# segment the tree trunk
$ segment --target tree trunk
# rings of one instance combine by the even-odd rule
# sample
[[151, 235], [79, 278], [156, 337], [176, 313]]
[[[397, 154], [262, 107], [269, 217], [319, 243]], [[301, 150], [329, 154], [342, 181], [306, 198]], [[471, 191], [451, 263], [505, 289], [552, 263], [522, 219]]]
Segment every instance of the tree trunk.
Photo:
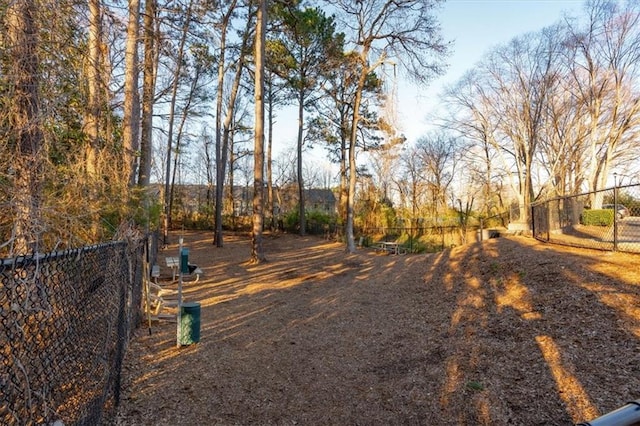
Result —
[[[297, 174], [299, 203], [299, 224], [300, 228], [299, 232], [302, 237], [306, 234], [305, 202], [304, 186], [302, 166], [303, 137], [304, 115], [304, 104], [305, 98], [304, 89], [301, 89], [298, 94], [298, 123], [297, 146]], [[305, 81], [302, 77], [300, 80]]]
[[[182, 136], [184, 135], [185, 129], [189, 115], [190, 107], [198, 85], [200, 73], [196, 71], [196, 74], [192, 76], [191, 84], [187, 100], [180, 115], [181, 117], [176, 136], [174, 163], [170, 186], [169, 207], [169, 211], [173, 211], [174, 194], [177, 171], [180, 165], [179, 160], [181, 149]], [[188, 29], [189, 28], [185, 27], [185, 34]]]
[[338, 210], [340, 225], [345, 226], [347, 219], [348, 191], [349, 193], [348, 180], [348, 169], [347, 164], [348, 160], [348, 156], [346, 131], [341, 129], [340, 163], [340, 186]]
[[[168, 232], [171, 225], [172, 203], [172, 194], [171, 155], [173, 151], [173, 138], [175, 119], [175, 112], [177, 99], [177, 95], [183, 63], [184, 49], [188, 32], [188, 28], [190, 24], [191, 4], [190, 4], [187, 11], [187, 15], [185, 19], [182, 35], [179, 45], [176, 60], [176, 68], [173, 77], [173, 81], [169, 111], [167, 141], [165, 180], [164, 207], [165, 212], [163, 231], [164, 232], [163, 239], [164, 245], [168, 244]], [[178, 155], [176, 146], [176, 156]]]
[[140, 106], [138, 80], [138, 57], [137, 50], [139, 27], [140, 4], [139, 0], [129, 0], [129, 12], [125, 58], [124, 108], [123, 115], [123, 142], [125, 153], [126, 176], [131, 186], [135, 184], [137, 173], [137, 165], [139, 146], [140, 112]]
[[[362, 94], [366, 80], [369, 71], [365, 66], [361, 71], [356, 90], [353, 108], [353, 112], [349, 142], [349, 150], [348, 154], [349, 162], [349, 186], [347, 198], [347, 220], [345, 226], [345, 234], [348, 253], [356, 253], [356, 248], [354, 234], [354, 217], [355, 195], [357, 177], [356, 162], [356, 147], [357, 143], [358, 127], [360, 119], [360, 108], [362, 100]], [[366, 59], [368, 56], [368, 48], [366, 46], [360, 55], [363, 64], [367, 63]]]
[[263, 197], [264, 185], [264, 92], [264, 67], [265, 45], [265, 26], [267, 17], [266, 10], [266, 0], [260, 0], [259, 7], [257, 13], [255, 41], [255, 128], [254, 151], [254, 185], [253, 208], [252, 244], [251, 253], [251, 261], [257, 263], [262, 262], [266, 260], [264, 252], [263, 241], [263, 222], [264, 218], [263, 213], [264, 201]]
[[148, 186], [150, 182], [152, 151], [153, 109], [155, 92], [156, 72], [157, 66], [156, 57], [156, 37], [154, 29], [154, 21], [156, 17], [156, 0], [146, 0], [145, 4], [144, 27], [144, 54], [143, 77], [142, 104], [142, 117], [140, 151], [140, 164], [138, 176], [138, 185], [143, 186]]
[[231, 17], [236, 6], [236, 0], [233, 0], [222, 20], [220, 27], [220, 41], [218, 65], [217, 94], [216, 104], [215, 145], [216, 177], [215, 208], [215, 218], [214, 243], [217, 247], [223, 247], [222, 220], [222, 209], [223, 203], [225, 170], [227, 153], [223, 146], [222, 133], [222, 112], [224, 89], [224, 85], [226, 46], [227, 31]]
[[100, 98], [102, 93], [100, 81], [102, 68], [101, 66], [102, 60], [101, 46], [102, 40], [101, 13], [100, 0], [89, 0], [89, 21], [88, 44], [89, 56], [86, 70], [88, 91], [87, 107], [86, 114], [84, 118], [84, 132], [88, 140], [88, 144], [85, 151], [85, 172], [87, 176], [93, 179], [98, 175], [97, 166], [97, 162], [99, 147], [99, 133], [101, 109], [101, 103]]
[[267, 215], [270, 219], [270, 225], [272, 232], [275, 228], [275, 216], [273, 190], [272, 165], [272, 154], [273, 132], [273, 108], [274, 106], [272, 76], [268, 81], [268, 100], [267, 104], [268, 112], [268, 132], [267, 141], [266, 162], [267, 184], [267, 188], [266, 209]]
[[16, 154], [14, 164], [14, 192], [13, 197], [15, 237], [12, 255], [22, 254], [37, 250], [37, 243], [39, 239], [41, 192], [42, 151], [43, 137], [39, 116], [40, 110], [38, 89], [39, 85], [37, 47], [38, 43], [37, 30], [35, 22], [36, 6], [32, 0], [17, 0], [10, 3], [6, 13], [5, 23], [8, 51], [8, 64], [6, 74], [10, 80], [10, 90], [13, 94], [13, 105], [9, 113], [10, 133], [15, 141]]
[[[350, 253], [356, 253], [356, 248], [354, 234], [354, 216], [355, 194], [357, 175], [356, 177], [355, 145], [354, 141], [350, 146], [348, 154], [349, 161], [349, 181], [347, 199], [347, 219], [345, 227], [345, 234], [347, 246], [347, 251]], [[353, 122], [356, 122], [355, 118]]]
[[[231, 215], [233, 219], [233, 223], [232, 224], [234, 228], [236, 223], [235, 218], [236, 217], [234, 203], [235, 194], [234, 193], [234, 187], [235, 183], [234, 178], [234, 171], [236, 159], [235, 157], [235, 153], [232, 145], [228, 152], [229, 154], [228, 162], [229, 166], [228, 175], [228, 184], [229, 190], [227, 194], [227, 203], [231, 208]], [[241, 203], [241, 207], [239, 213], [243, 215], [245, 203], [244, 189], [242, 193]]]

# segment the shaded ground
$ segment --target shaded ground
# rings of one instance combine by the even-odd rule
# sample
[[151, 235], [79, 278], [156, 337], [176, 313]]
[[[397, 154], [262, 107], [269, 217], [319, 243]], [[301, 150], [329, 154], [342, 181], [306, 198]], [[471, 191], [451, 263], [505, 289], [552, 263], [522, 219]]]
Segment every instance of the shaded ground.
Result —
[[[187, 234], [185, 238], [192, 260], [205, 270], [204, 280], [187, 286], [187, 300], [201, 301], [201, 343], [176, 349], [176, 324], [154, 324], [151, 337], [144, 326], [136, 332], [125, 361], [120, 413], [110, 424], [135, 425], [273, 424], [460, 425], [565, 425], [592, 419], [640, 397], [640, 256], [546, 245], [526, 237], [498, 238], [428, 255], [381, 255], [367, 249], [346, 256], [343, 245], [316, 238], [284, 235], [265, 239], [268, 263], [256, 266], [244, 263], [249, 255], [249, 239], [231, 236], [222, 249], [211, 246], [211, 234]], [[159, 256], [178, 254], [174, 245]]]

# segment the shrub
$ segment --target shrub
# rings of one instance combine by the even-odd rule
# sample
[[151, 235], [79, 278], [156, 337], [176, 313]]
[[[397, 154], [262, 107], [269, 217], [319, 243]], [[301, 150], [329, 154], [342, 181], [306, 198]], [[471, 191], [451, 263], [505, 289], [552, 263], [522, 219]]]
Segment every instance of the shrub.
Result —
[[611, 226], [614, 221], [614, 209], [595, 209], [593, 210], [584, 210], [581, 216], [581, 224], [588, 226]]
[[418, 239], [414, 239], [412, 243], [412, 253], [434, 253], [441, 252], [444, 248], [442, 244], [441, 237], [433, 235], [423, 235]]
[[283, 216], [283, 223], [285, 231], [294, 233], [299, 231], [299, 215], [297, 210], [293, 210]]
[[185, 229], [194, 230], [213, 230], [214, 226], [213, 218], [210, 216], [202, 214], [196, 212], [183, 218], [183, 225]]
[[[305, 231], [309, 234], [314, 235], [321, 235], [327, 231], [335, 228], [336, 219], [334, 215], [327, 214], [322, 212], [312, 210], [305, 212], [306, 222], [306, 227]], [[285, 215], [283, 219], [284, 227], [287, 232], [299, 232], [299, 215], [297, 209]]]

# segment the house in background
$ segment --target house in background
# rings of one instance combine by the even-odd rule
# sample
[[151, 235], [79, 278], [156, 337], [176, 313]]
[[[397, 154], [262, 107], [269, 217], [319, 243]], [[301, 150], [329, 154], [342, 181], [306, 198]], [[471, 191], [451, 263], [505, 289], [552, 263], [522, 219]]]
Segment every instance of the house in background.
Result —
[[[204, 185], [175, 185], [174, 190], [174, 213], [183, 217], [190, 217], [204, 211], [213, 211], [213, 206], [215, 202], [215, 186], [211, 187]], [[234, 186], [232, 191], [233, 197], [233, 206], [229, 205], [229, 188], [225, 186], [223, 199], [226, 212], [231, 213], [231, 208], [235, 217], [251, 216], [253, 208], [253, 188], [249, 186]], [[305, 189], [305, 211], [310, 212], [319, 212], [324, 214], [333, 215], [337, 213], [337, 199], [331, 189]], [[273, 213], [278, 218], [297, 210], [298, 206], [298, 189], [294, 183], [280, 188], [274, 187]], [[164, 188], [158, 185], [158, 199], [161, 200], [162, 192]], [[265, 204], [266, 202], [266, 187], [265, 189]]]
[[[305, 211], [309, 212], [312, 211], [332, 215], [337, 214], [337, 200], [332, 190], [328, 189], [314, 189], [305, 189]], [[286, 214], [297, 209], [298, 205], [298, 189], [295, 184], [291, 184], [280, 189], [280, 196], [281, 214]]]
[[[233, 212], [234, 216], [249, 216], [252, 214], [253, 206], [253, 188], [249, 186], [233, 186]], [[225, 193], [229, 194], [228, 193], [228, 188], [225, 187]]]
[[334, 193], [329, 189], [310, 189], [305, 191], [305, 210], [321, 212], [327, 214], [333, 214], [337, 213], [337, 201]]

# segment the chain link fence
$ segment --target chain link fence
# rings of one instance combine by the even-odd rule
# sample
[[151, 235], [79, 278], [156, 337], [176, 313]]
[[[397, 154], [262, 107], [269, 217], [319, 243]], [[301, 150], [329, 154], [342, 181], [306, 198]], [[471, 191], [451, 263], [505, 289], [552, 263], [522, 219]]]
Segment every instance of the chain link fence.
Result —
[[131, 330], [141, 322], [142, 271], [147, 238], [102, 244], [74, 250], [0, 260], [0, 424], [10, 426], [17, 425], [62, 424], [69, 425], [98, 425], [105, 411], [116, 406], [119, 399], [121, 367]]
[[433, 252], [439, 252], [449, 247], [458, 245], [473, 241], [479, 238], [477, 235], [479, 229], [477, 225], [463, 227], [459, 225], [453, 226], [413, 227], [394, 227], [364, 228], [357, 231], [358, 236], [357, 240], [358, 244], [366, 247], [375, 246], [382, 241], [395, 241], [402, 244], [405, 249], [410, 253]]
[[595, 249], [631, 252], [640, 252], [640, 184], [620, 186], [600, 191], [552, 199], [537, 203], [532, 205], [532, 229], [534, 237], [543, 241]]

